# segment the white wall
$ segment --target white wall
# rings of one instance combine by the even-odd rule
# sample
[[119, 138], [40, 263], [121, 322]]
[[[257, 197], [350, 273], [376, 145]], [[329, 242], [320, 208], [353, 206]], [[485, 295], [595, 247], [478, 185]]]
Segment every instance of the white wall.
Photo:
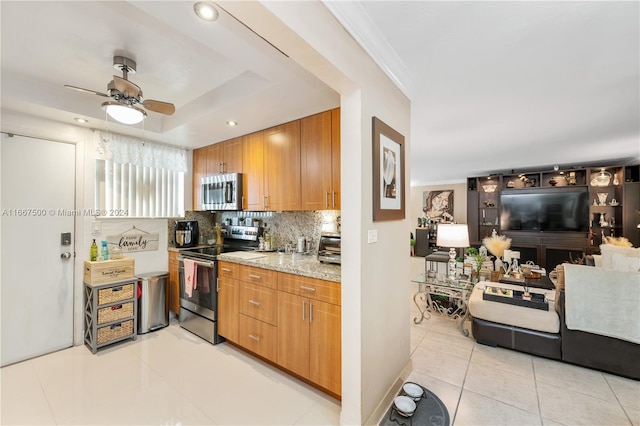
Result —
[[[83, 283], [84, 261], [89, 259], [89, 248], [93, 238], [99, 241], [114, 233], [119, 233], [134, 225], [148, 232], [160, 232], [159, 250], [125, 255], [135, 259], [135, 273], [168, 271], [167, 240], [167, 219], [98, 219], [102, 224], [102, 233], [97, 235], [91, 233], [91, 224], [96, 218], [92, 216], [77, 216], [74, 233], [76, 254], [75, 259], [74, 290], [74, 345], [83, 345]], [[40, 119], [24, 114], [2, 110], [2, 131], [29, 136], [74, 143], [76, 147], [76, 210], [93, 209], [96, 149], [91, 130], [78, 126]], [[190, 177], [185, 177], [187, 192], [191, 192]]]
[[454, 211], [453, 215], [456, 223], [467, 223], [467, 193], [466, 182], [438, 185], [416, 186], [410, 188], [411, 197], [408, 217], [410, 220], [410, 229], [414, 231], [417, 226], [417, 219], [423, 217], [422, 211], [424, 204], [423, 194], [428, 191], [443, 190], [454, 190], [454, 196], [453, 200], [454, 206]]
[[[410, 103], [344, 30], [320, 2], [229, 2], [218, 2], [240, 20], [341, 94], [341, 202], [343, 254], [342, 273], [342, 321], [343, 379], [341, 424], [377, 423], [376, 412], [383, 400], [388, 397], [409, 360], [409, 258], [407, 254], [407, 220], [373, 223], [372, 215], [372, 117], [376, 116], [405, 136], [405, 151], [410, 152]], [[378, 243], [367, 244], [367, 232], [370, 228], [378, 231]], [[409, 184], [409, 161], [406, 161], [405, 182]]]

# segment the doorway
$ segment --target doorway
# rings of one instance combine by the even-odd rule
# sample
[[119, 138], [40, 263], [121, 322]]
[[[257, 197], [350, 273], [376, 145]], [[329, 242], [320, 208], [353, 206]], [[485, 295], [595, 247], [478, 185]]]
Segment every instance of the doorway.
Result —
[[73, 342], [74, 247], [75, 205], [75, 170], [76, 146], [71, 144], [2, 133], [0, 149], [0, 210], [2, 214], [0, 229], [0, 244], [1, 366], [7, 365], [72, 346]]

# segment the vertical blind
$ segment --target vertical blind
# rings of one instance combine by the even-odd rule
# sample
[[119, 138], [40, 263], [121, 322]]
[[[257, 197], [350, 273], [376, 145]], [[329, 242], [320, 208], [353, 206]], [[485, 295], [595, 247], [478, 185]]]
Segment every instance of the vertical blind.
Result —
[[184, 215], [184, 173], [186, 169], [186, 154], [183, 149], [150, 143], [119, 135], [107, 134], [97, 131], [98, 136], [97, 147], [95, 201], [101, 216], [114, 217], [175, 217]]

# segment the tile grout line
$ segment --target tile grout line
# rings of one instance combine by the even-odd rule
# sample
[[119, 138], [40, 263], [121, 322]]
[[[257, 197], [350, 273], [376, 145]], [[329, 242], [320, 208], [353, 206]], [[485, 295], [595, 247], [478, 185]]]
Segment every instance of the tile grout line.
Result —
[[453, 426], [455, 423], [455, 421], [460, 404], [463, 392], [464, 392], [464, 388], [469, 370], [474, 351], [475, 351], [476, 346], [477, 342], [474, 341], [470, 356], [469, 357], [467, 364], [463, 381], [460, 388], [460, 392], [456, 406], [453, 418], [451, 420], [451, 425]]
[[[32, 362], [31, 367], [34, 371], [36, 375], [40, 389], [46, 401], [50, 413], [53, 420], [56, 425], [60, 424], [57, 419], [44, 386], [42, 379], [37, 368], [36, 363], [39, 357], [33, 359], [33, 364]], [[26, 361], [31, 361], [30, 359]]]
[[541, 406], [540, 396], [538, 386], [538, 381], [536, 375], [536, 370], [535, 366], [534, 359], [533, 357], [530, 357], [530, 359], [532, 370], [535, 389], [538, 409], [539, 419], [541, 425], [544, 425], [542, 413]]
[[604, 378], [607, 385], [613, 394], [616, 399], [616, 401], [619, 405], [626, 417], [629, 422], [630, 425], [633, 425], [634, 423], [630, 417], [627, 411], [624, 406], [619, 399], [618, 395], [615, 391], [611, 385], [611, 384], [607, 378], [607, 377], [608, 376], [603, 373], [603, 378]]

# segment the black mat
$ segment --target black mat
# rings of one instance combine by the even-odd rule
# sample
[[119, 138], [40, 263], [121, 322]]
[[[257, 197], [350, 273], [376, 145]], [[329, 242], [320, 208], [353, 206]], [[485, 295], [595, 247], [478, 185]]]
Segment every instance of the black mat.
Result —
[[450, 426], [450, 419], [448, 411], [445, 405], [437, 396], [427, 389], [421, 386], [425, 392], [425, 396], [420, 400], [414, 413], [411, 418], [404, 417], [398, 414], [393, 408], [393, 402], [378, 426], [400, 426], [404, 425], [409, 426]]

